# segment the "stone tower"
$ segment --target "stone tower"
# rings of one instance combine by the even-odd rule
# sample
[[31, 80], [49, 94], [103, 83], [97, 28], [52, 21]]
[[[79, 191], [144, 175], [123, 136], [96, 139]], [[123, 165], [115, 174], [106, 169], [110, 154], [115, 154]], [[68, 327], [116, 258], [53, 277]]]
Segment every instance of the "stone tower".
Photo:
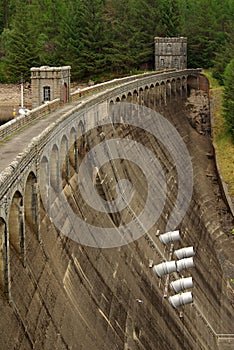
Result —
[[155, 69], [165, 69], [170, 68], [183, 69], [187, 69], [187, 38], [183, 37], [155, 37]]
[[70, 72], [71, 66], [56, 67], [42, 66], [40, 67], [32, 67], [30, 71], [31, 71], [31, 78], [32, 100], [32, 108], [37, 107], [46, 102], [51, 101], [57, 98], [59, 98], [62, 103], [68, 102], [70, 97]]

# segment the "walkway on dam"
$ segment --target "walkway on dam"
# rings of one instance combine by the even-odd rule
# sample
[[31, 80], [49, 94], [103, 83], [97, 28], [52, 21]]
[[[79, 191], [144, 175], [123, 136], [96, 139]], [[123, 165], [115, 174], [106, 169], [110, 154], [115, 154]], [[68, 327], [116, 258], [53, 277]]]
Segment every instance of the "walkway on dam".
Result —
[[18, 154], [22, 153], [32, 140], [33, 138], [38, 136], [42, 132], [52, 123], [56, 121], [59, 117], [67, 112], [75, 106], [82, 102], [77, 100], [64, 105], [59, 107], [54, 111], [39, 118], [35, 120], [30, 124], [16, 133], [15, 133], [10, 137], [6, 140], [0, 141], [0, 173], [13, 162], [16, 158]]

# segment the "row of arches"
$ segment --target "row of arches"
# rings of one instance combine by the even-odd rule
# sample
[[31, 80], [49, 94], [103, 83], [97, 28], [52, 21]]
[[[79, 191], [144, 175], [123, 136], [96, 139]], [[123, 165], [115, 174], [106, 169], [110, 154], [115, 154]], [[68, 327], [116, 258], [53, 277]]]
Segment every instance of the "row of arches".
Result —
[[[47, 208], [51, 207], [49, 203], [51, 194], [50, 193], [50, 189], [51, 187], [54, 191], [61, 190], [61, 184], [64, 185], [67, 180], [75, 173], [77, 173], [82, 160], [86, 153], [88, 148], [86, 137], [84, 135], [84, 124], [80, 121], [76, 129], [73, 125], [67, 135], [63, 134], [60, 139], [56, 143], [52, 144], [51, 148], [43, 156], [40, 163], [40, 190], [47, 195], [43, 196], [47, 199], [48, 203], [44, 203]], [[62, 179], [62, 182], [59, 180]]]
[[[44, 154], [40, 164], [40, 189], [43, 194], [42, 202], [48, 214], [52, 217], [57, 214], [51, 211], [56, 207], [55, 201], [57, 192], [61, 192], [74, 174], [78, 172], [80, 164], [89, 149], [89, 145], [86, 138], [86, 129], [85, 120], [90, 119], [97, 121], [102, 111], [97, 108], [91, 108], [92, 112], [87, 110], [85, 115], [81, 110], [79, 117], [73, 119], [71, 124], [61, 128], [61, 134], [58, 133]], [[113, 98], [106, 101], [106, 106], [112, 121], [120, 121], [122, 116], [122, 109], [124, 105], [122, 103], [127, 102], [130, 104], [127, 108], [131, 108], [131, 104], [140, 104], [152, 108], [157, 104], [165, 104], [168, 99], [177, 96], [182, 97], [182, 91], [187, 91], [185, 86], [186, 78], [182, 79], [174, 79], [164, 82], [147, 85], [143, 88], [135, 89], [131, 91], [117, 95]], [[121, 103], [118, 107], [118, 102], [122, 102]], [[113, 114], [112, 112], [113, 105]]]
[[116, 97], [116, 102], [126, 102], [136, 104], [143, 105], [150, 108], [154, 108], [157, 106], [165, 105], [168, 103], [175, 101], [179, 98], [183, 100], [187, 98], [187, 79], [184, 75], [184, 77], [175, 79], [169, 79], [165, 81], [158, 82], [146, 85], [145, 87], [141, 87], [132, 91], [127, 92], [129, 93], [124, 93], [120, 96]]
[[18, 267], [11, 265], [11, 256], [15, 254], [24, 267], [26, 264], [26, 251], [25, 228], [25, 220], [29, 224], [36, 233], [38, 233], [38, 217], [39, 213], [38, 209], [37, 180], [36, 176], [34, 172], [30, 172], [25, 183], [24, 191], [17, 189], [14, 193], [10, 201], [8, 215], [5, 217], [0, 217], [0, 286], [2, 290], [7, 296], [8, 299], [11, 299], [11, 290], [10, 271]]
[[[78, 121], [74, 119], [70, 127], [65, 125], [61, 136], [56, 138], [57, 142], [52, 142], [47, 152], [40, 161], [40, 175], [34, 170], [25, 175], [26, 180], [22, 189], [17, 189], [9, 200], [8, 209], [6, 216], [0, 214], [0, 286], [10, 299], [10, 269], [15, 268], [11, 266], [11, 253], [15, 252], [21, 262], [25, 267], [26, 261], [26, 249], [27, 237], [25, 237], [25, 221], [29, 224], [35, 232], [40, 240], [39, 208], [40, 204], [40, 193], [43, 193], [47, 203], [44, 203], [46, 208], [50, 208], [50, 201], [54, 199], [51, 197], [52, 189], [56, 191], [61, 185], [60, 179], [62, 178], [62, 186], [74, 173], [77, 173], [81, 162], [88, 151], [89, 147], [85, 134], [85, 125], [81, 117]], [[184, 76], [176, 78], [172, 78], [144, 85], [140, 87], [132, 89], [119, 87], [113, 93], [113, 97], [108, 97], [106, 102], [110, 112], [112, 106], [119, 102], [127, 102], [133, 104], [137, 104], [153, 108], [157, 106], [164, 105], [178, 99], [186, 99], [188, 90], [187, 87], [187, 77]], [[119, 118], [120, 115], [113, 114], [114, 118]], [[193, 84], [196, 84], [196, 76], [193, 80]], [[136, 80], [135, 86], [139, 83]], [[94, 119], [98, 117], [98, 112]]]

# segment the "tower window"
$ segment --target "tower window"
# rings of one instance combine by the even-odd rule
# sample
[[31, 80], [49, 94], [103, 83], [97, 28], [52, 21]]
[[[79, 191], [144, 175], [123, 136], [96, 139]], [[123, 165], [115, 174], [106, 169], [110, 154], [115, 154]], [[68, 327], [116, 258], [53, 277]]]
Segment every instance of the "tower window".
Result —
[[44, 102], [52, 100], [51, 99], [50, 88], [49, 86], [45, 86], [44, 88], [43, 86], [43, 98]]
[[172, 48], [171, 44], [167, 44], [167, 53], [170, 54], [172, 53]]
[[174, 66], [175, 68], [179, 68], [179, 65], [178, 58], [174, 58]]

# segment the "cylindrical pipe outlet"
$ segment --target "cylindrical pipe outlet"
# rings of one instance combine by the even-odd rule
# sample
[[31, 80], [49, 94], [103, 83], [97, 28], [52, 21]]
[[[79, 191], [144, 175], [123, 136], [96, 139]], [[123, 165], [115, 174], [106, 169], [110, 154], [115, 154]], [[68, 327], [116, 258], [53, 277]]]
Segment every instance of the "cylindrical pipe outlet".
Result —
[[186, 258], [176, 261], [177, 267], [177, 271], [179, 272], [185, 269], [187, 269], [195, 266], [194, 262], [192, 257], [188, 258]]
[[171, 273], [176, 271], [177, 267], [176, 266], [176, 262], [174, 261], [167, 261], [169, 262], [164, 262], [160, 264], [156, 265], [153, 267], [153, 271], [160, 277], [163, 275]]
[[186, 293], [178, 294], [177, 294], [168, 298], [170, 303], [171, 303], [174, 308], [176, 308], [183, 305], [189, 304], [193, 302], [193, 296], [191, 292], [184, 292]]
[[179, 292], [193, 287], [194, 286], [192, 277], [188, 277], [186, 278], [182, 278], [177, 280], [170, 283], [170, 287], [177, 293], [179, 293]]
[[159, 238], [162, 243], [166, 244], [170, 242], [175, 242], [173, 241], [179, 240], [181, 239], [180, 235], [179, 230], [175, 230], [177, 231], [170, 231], [166, 233], [160, 235]]
[[174, 253], [177, 259], [181, 259], [191, 257], [195, 255], [195, 252], [193, 246], [189, 247], [185, 247], [174, 251]]

